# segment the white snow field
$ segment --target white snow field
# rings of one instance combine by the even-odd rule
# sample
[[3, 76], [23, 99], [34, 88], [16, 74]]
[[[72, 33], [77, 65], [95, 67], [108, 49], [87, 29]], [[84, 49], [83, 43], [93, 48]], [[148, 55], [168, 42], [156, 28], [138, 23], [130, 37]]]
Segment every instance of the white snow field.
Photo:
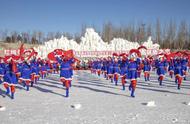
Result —
[[18, 86], [17, 89], [14, 101], [5, 95], [5, 91], [2, 85], [0, 85], [0, 106], [6, 107], [6, 110], [0, 112], [0, 124], [174, 124], [190, 124], [190, 105], [188, 105], [190, 101], [190, 77], [187, 78], [187, 81], [183, 81], [183, 84], [181, 90], [177, 90], [176, 85], [173, 80], [167, 76], [164, 81], [162, 86], [158, 86], [157, 77], [153, 71], [151, 75], [151, 82], [145, 83], [142, 76], [138, 81], [135, 98], [131, 98], [127, 87], [129, 84], [128, 82], [126, 86], [126, 91], [121, 90], [121, 83], [117, 86], [102, 77], [92, 74], [88, 71], [76, 71], [70, 92], [70, 98], [64, 98], [65, 90], [59, 80], [59, 75], [55, 74], [49, 75], [47, 79], [41, 79], [38, 84], [31, 88], [29, 92], [25, 91], [22, 86]]

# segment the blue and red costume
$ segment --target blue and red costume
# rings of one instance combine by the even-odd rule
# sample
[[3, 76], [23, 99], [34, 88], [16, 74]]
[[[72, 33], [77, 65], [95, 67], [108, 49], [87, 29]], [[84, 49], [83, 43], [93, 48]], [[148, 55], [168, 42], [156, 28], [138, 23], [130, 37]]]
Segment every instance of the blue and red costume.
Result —
[[47, 75], [47, 69], [46, 62], [45, 61], [41, 61], [40, 73], [43, 80]]
[[182, 67], [183, 72], [184, 80], [186, 80], [187, 71], [188, 59], [187, 58], [183, 58], [181, 61]]
[[17, 80], [16, 75], [13, 70], [13, 66], [10, 62], [6, 68], [6, 71], [4, 76], [3, 77], [3, 81], [4, 79], [3, 83], [6, 90], [6, 92], [7, 96], [10, 92], [11, 90], [11, 98], [14, 99], [15, 89], [15, 85], [17, 84]]
[[38, 81], [40, 76], [40, 72], [39, 63], [34, 60], [32, 61], [30, 66], [31, 66], [32, 73], [31, 77], [32, 76], [31, 78], [32, 82], [31, 81], [31, 86], [33, 86], [33, 83], [37, 83], [37, 81]]
[[120, 68], [118, 62], [119, 61], [114, 61], [113, 66], [114, 79], [115, 85], [117, 85], [120, 73]]
[[158, 79], [160, 85], [162, 85], [163, 80], [166, 72], [165, 68], [165, 64], [164, 61], [158, 61], [156, 65], [157, 69], [157, 75], [159, 76]]
[[29, 64], [30, 63], [24, 62], [22, 66], [21, 74], [20, 81], [24, 83], [24, 88], [26, 85], [26, 90], [29, 91], [29, 85], [31, 82], [31, 78], [32, 70]]
[[149, 59], [145, 59], [143, 62], [143, 69], [145, 81], [150, 81], [150, 72], [151, 68], [150, 63], [148, 60]]
[[126, 80], [128, 73], [128, 60], [126, 59], [122, 59], [121, 63], [120, 64], [120, 73], [121, 81], [123, 89], [124, 90], [125, 90], [125, 86]]
[[132, 58], [129, 62], [128, 67], [128, 78], [129, 78], [131, 82], [129, 86], [129, 90], [131, 91], [131, 97], [135, 97], [134, 93], [136, 88], [137, 80], [137, 71], [138, 65], [136, 60], [135, 62]]
[[111, 79], [111, 82], [113, 82], [113, 80], [114, 68], [113, 61], [111, 60], [108, 61], [107, 72], [107, 76], [108, 74], [107, 79]]
[[6, 69], [6, 64], [3, 62], [1, 62], [0, 65], [0, 85], [3, 81], [3, 76], [5, 75]]
[[183, 77], [183, 70], [182, 65], [180, 61], [181, 60], [176, 60], [175, 64], [174, 65], [174, 74], [176, 79], [176, 83], [178, 83], [178, 89], [180, 89], [182, 83]]
[[174, 71], [174, 63], [172, 58], [169, 63], [168, 71], [171, 78], [173, 77]]
[[74, 64], [74, 59], [65, 60], [67, 59], [65, 57], [62, 61], [62, 59], [57, 57], [57, 60], [60, 64], [60, 79], [63, 84], [64, 87], [65, 85], [66, 89], [66, 97], [69, 97], [69, 88], [71, 85], [72, 77], [72, 73], [71, 72], [72, 66], [71, 66], [73, 62]]
[[101, 73], [102, 64], [100, 60], [96, 62], [96, 71], [98, 75], [99, 77]]

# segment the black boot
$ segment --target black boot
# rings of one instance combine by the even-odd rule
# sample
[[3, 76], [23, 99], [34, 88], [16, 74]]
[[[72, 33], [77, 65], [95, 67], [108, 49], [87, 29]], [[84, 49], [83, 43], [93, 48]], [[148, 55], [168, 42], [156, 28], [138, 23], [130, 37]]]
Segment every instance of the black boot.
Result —
[[135, 91], [132, 87], [131, 96], [131, 97], [135, 97], [134, 92]]

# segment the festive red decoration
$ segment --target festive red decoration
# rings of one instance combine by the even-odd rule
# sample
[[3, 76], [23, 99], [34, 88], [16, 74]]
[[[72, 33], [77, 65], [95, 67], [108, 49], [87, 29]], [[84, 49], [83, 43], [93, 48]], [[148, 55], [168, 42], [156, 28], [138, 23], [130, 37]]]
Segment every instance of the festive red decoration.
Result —
[[48, 57], [48, 59], [52, 61], [56, 61], [56, 58], [54, 52], [50, 52], [47, 57]]
[[117, 53], [113, 53], [113, 56], [118, 56], [118, 54]]
[[142, 44], [139, 48], [138, 46], [138, 50], [143, 49], [147, 50], [148, 49], [144, 46]]
[[73, 50], [69, 50], [64, 52], [64, 57], [65, 57], [69, 59], [73, 58], [74, 56]]
[[130, 54], [135, 53], [139, 56], [137, 57], [141, 57], [141, 52], [137, 49], [131, 49], [129, 52]]

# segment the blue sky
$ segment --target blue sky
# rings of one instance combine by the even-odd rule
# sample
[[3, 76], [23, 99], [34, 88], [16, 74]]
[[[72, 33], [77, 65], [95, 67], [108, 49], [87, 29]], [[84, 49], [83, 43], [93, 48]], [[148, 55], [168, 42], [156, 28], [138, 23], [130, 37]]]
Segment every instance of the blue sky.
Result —
[[109, 21], [116, 25], [124, 25], [130, 23], [136, 23], [141, 22], [150, 23], [155, 23], [157, 18], [161, 18], [160, 19], [162, 23], [168, 22], [172, 19], [178, 22], [181, 20], [185, 20], [190, 23], [190, 0], [0, 0], [0, 30], [5, 30], [5, 29], [13, 31], [27, 31], [40, 30], [44, 32], [57, 31], [69, 32], [71, 33], [80, 32], [82, 24], [86, 24], [90, 26], [95, 25], [99, 30], [103, 24]]

